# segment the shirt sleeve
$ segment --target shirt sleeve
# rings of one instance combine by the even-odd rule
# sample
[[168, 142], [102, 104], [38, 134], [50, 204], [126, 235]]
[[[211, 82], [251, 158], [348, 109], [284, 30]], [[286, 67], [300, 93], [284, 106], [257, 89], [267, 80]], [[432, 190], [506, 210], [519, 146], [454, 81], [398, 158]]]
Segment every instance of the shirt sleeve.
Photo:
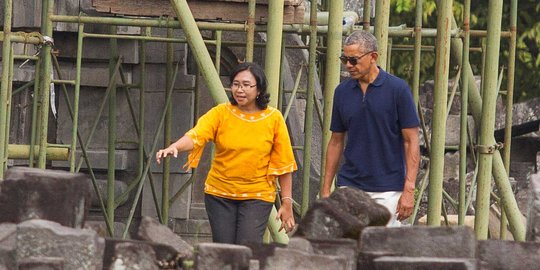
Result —
[[187, 169], [197, 167], [203, 152], [205, 144], [210, 141], [214, 140], [220, 121], [220, 115], [222, 115], [221, 105], [218, 105], [209, 111], [199, 118], [196, 125], [192, 129], [188, 131], [185, 135], [191, 138], [194, 144], [194, 148], [190, 152], [188, 156], [188, 161], [183, 167]]
[[340, 93], [337, 88], [335, 92], [334, 91], [333, 103], [331, 119], [330, 130], [334, 132], [343, 132], [347, 131], [347, 129], [343, 124], [339, 108], [339, 93]]
[[416, 127], [420, 125], [416, 108], [412, 94], [409, 87], [405, 83], [405, 86], [401, 89], [399, 97], [398, 106], [398, 118], [400, 129]]
[[272, 150], [270, 156], [270, 160], [267, 174], [270, 178], [292, 172], [298, 169], [296, 164], [286, 124], [283, 117], [279, 111], [277, 111], [279, 117], [276, 121], [274, 132], [274, 138]]

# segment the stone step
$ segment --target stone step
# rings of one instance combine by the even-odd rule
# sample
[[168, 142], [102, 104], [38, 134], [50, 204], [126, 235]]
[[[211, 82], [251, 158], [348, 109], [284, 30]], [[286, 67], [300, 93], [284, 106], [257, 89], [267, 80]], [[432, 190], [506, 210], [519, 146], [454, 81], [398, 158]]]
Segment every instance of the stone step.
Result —
[[[108, 169], [108, 150], [87, 150], [86, 153], [92, 169], [101, 169], [105, 170]], [[115, 170], [124, 170], [128, 169], [128, 158], [129, 150], [121, 150], [117, 149], [115, 152]], [[70, 167], [69, 161], [52, 161], [52, 165], [55, 167], [66, 168]], [[76, 153], [77, 161], [82, 157], [82, 151], [77, 149]], [[81, 167], [85, 169], [88, 168], [86, 162], [83, 161]], [[67, 136], [67, 134], [60, 134], [63, 136]]]

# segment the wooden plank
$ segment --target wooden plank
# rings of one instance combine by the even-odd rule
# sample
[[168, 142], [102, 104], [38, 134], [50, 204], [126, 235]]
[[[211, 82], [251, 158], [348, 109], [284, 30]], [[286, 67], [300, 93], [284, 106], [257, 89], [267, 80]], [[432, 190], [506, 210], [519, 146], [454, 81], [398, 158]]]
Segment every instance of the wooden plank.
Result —
[[[168, 0], [93, 0], [93, 7], [99, 12], [137, 16], [171, 16], [175, 17], [176, 15]], [[248, 2], [237, 2], [242, 0], [210, 1], [191, 0], [188, 4], [195, 19], [200, 20], [215, 20], [222, 21], [243, 22], [247, 20], [247, 16]], [[305, 9], [303, 4], [295, 6], [287, 4], [284, 8], [284, 24], [298, 23], [302, 23]], [[268, 9], [267, 5], [256, 5], [256, 22], [267, 22], [268, 18]], [[290, 0], [298, 2], [298, 0]]]

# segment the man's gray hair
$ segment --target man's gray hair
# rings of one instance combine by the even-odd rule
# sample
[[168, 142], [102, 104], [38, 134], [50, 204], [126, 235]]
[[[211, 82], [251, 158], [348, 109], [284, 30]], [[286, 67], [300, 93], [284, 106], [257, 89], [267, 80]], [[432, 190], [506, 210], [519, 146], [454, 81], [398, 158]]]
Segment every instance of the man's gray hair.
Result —
[[367, 31], [359, 30], [352, 32], [346, 39], [345, 42], [345, 46], [354, 45], [359, 45], [360, 49], [362, 49], [366, 51], [364, 52], [377, 51], [377, 41], [374, 35]]

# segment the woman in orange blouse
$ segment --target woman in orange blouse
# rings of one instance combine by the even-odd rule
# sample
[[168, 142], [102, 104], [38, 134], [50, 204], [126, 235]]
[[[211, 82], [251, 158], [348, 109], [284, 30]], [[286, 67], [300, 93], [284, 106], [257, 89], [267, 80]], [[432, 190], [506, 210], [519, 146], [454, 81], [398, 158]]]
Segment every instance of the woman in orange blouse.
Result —
[[217, 105], [200, 118], [194, 128], [190, 130], [180, 139], [166, 148], [156, 152], [156, 159], [159, 164], [161, 159], [170, 155], [177, 157], [178, 152], [191, 151], [186, 165], [193, 169], [197, 166], [205, 144], [212, 140], [215, 145], [215, 155], [205, 183], [205, 205], [211, 227], [214, 242], [237, 244], [252, 242], [261, 242], [273, 204], [276, 198], [276, 177], [279, 181], [282, 203], [277, 215], [282, 222], [281, 228], [288, 232], [295, 226], [292, 208], [292, 172], [297, 168], [283, 115], [275, 108], [268, 106], [269, 96], [266, 90], [267, 84], [265, 75], [261, 67], [254, 63], [243, 63], [236, 68], [230, 77], [232, 94], [229, 103]]

